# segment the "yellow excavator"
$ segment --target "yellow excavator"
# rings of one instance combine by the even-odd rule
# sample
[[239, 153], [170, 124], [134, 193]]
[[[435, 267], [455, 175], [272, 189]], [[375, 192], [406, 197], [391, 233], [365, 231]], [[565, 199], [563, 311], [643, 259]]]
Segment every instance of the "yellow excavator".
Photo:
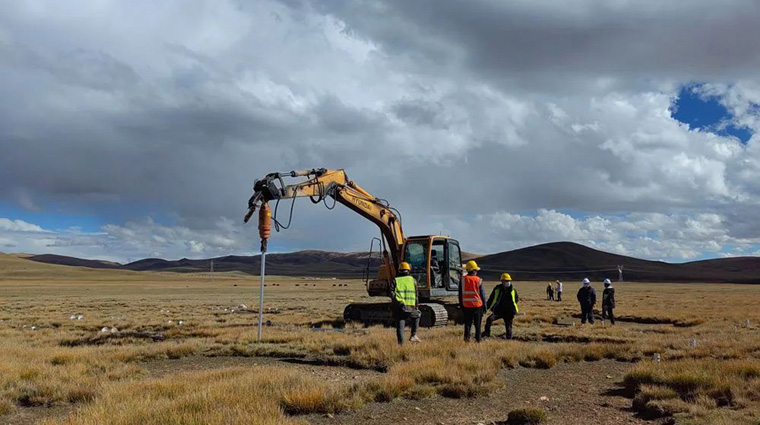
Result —
[[[386, 200], [373, 196], [348, 178], [344, 170], [330, 170], [322, 168], [269, 174], [262, 179], [255, 181], [253, 194], [248, 203], [248, 212], [243, 221], [247, 222], [256, 210], [260, 209], [259, 229], [262, 236], [262, 250], [266, 250], [266, 240], [269, 235], [268, 218], [271, 214], [268, 202], [275, 201], [275, 226], [288, 227], [290, 222], [283, 226], [276, 219], [276, 211], [281, 200], [308, 196], [314, 204], [323, 202], [331, 209], [336, 203], [340, 203], [377, 225], [381, 231], [380, 245], [382, 253], [382, 263], [377, 270], [377, 279], [370, 279], [367, 272], [365, 279], [366, 288], [369, 296], [390, 297], [391, 283], [402, 261], [408, 262], [412, 268], [412, 274], [418, 283], [421, 316], [420, 326], [426, 327], [443, 326], [458, 311], [457, 306], [433, 299], [457, 294], [462, 271], [462, 255], [458, 241], [446, 236], [433, 235], [405, 237], [399, 212], [390, 206]], [[345, 307], [343, 319], [347, 322], [360, 322], [366, 324], [392, 323], [391, 302], [378, 303], [353, 303]], [[304, 178], [301, 182], [285, 185], [285, 178]], [[292, 219], [292, 204], [290, 212]]]

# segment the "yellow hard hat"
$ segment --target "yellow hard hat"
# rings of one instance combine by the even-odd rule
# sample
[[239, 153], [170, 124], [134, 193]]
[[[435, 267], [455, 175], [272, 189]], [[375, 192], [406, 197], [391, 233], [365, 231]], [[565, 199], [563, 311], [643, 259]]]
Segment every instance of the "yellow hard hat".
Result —
[[465, 268], [468, 272], [471, 271], [476, 271], [480, 270], [480, 269], [477, 264], [474, 260], [471, 260], [466, 263]]
[[411, 267], [409, 263], [407, 262], [401, 262], [399, 266], [399, 270], [402, 270], [411, 271]]
[[511, 281], [512, 279], [509, 273], [503, 273], [501, 276], [500, 280], [503, 281]]

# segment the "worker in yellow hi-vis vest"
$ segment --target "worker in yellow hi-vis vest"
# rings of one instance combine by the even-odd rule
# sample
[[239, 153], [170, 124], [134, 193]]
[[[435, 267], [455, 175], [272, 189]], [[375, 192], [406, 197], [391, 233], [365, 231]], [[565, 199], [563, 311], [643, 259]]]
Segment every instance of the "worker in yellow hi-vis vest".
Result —
[[418, 304], [417, 281], [410, 275], [411, 271], [410, 263], [402, 262], [399, 267], [399, 272], [396, 278], [392, 282], [392, 294], [394, 318], [396, 322], [396, 329], [398, 344], [403, 346], [404, 338], [404, 329], [406, 321], [410, 321], [411, 333], [410, 341], [414, 343], [421, 342], [417, 335], [421, 314], [418, 308]]
[[485, 330], [482, 337], [490, 337], [491, 333], [491, 327], [494, 321], [501, 319], [504, 320], [506, 330], [505, 339], [512, 339], [513, 335], [512, 328], [514, 316], [519, 312], [518, 306], [519, 298], [516, 290], [512, 284], [512, 279], [509, 273], [503, 273], [500, 279], [501, 283], [494, 288], [486, 304], [487, 310], [493, 313], [486, 319]]

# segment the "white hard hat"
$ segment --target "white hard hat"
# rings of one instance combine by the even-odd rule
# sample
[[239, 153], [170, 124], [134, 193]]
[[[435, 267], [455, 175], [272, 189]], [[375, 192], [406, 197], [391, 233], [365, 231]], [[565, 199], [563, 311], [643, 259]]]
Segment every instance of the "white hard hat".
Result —
[[603, 283], [606, 284], [611, 284], [610, 278], [609, 280], [608, 278], [604, 280]]
[[590, 280], [588, 278], [584, 278], [582, 282], [584, 284], [590, 284]]

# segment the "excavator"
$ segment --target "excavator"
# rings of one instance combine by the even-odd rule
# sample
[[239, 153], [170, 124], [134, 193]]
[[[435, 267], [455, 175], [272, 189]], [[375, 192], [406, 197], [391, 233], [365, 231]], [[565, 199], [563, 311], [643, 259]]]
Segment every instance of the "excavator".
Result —
[[[391, 297], [391, 282], [395, 278], [401, 261], [408, 262], [412, 268], [412, 275], [418, 283], [419, 307], [421, 312], [420, 327], [435, 327], [445, 325], [449, 319], [458, 316], [458, 306], [441, 302], [440, 297], [457, 295], [462, 272], [462, 254], [458, 241], [446, 236], [430, 235], [406, 237], [402, 225], [400, 213], [385, 200], [372, 195], [350, 180], [343, 169], [333, 170], [320, 168], [316, 169], [267, 174], [264, 178], [255, 181], [252, 195], [248, 202], [248, 212], [244, 219], [246, 223], [259, 208], [259, 229], [262, 240], [262, 252], [266, 251], [266, 242], [271, 231], [269, 221], [272, 214], [269, 202], [275, 201], [274, 226], [289, 227], [292, 216], [292, 204], [288, 224], [283, 226], [275, 219], [280, 200], [309, 197], [314, 204], [322, 202], [332, 210], [338, 202], [375, 224], [381, 230], [380, 245], [382, 260], [375, 279], [370, 279], [368, 272], [365, 281], [367, 293], [374, 297]], [[351, 303], [344, 308], [344, 321], [357, 322], [365, 324], [392, 324], [391, 302], [375, 303]], [[301, 178], [300, 182], [285, 185], [287, 178]], [[332, 198], [332, 206], [327, 202]]]

